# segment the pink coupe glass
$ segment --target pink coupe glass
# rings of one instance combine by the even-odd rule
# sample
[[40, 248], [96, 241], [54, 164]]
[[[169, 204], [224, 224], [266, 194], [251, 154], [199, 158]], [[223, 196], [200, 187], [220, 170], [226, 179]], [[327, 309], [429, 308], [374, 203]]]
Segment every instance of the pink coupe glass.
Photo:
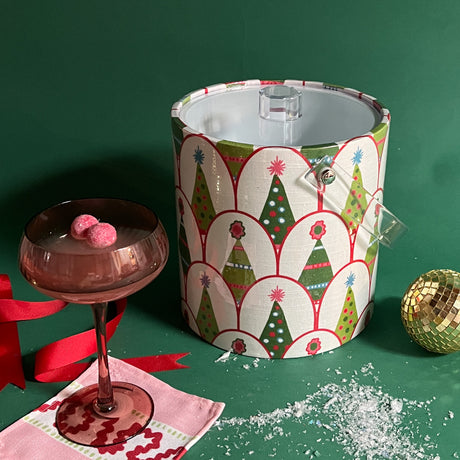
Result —
[[[158, 276], [167, 261], [168, 253], [168, 240], [163, 227], [154, 212], [135, 202], [117, 199], [101, 198], [67, 201], [50, 208], [33, 217], [26, 225], [19, 250], [19, 267], [26, 280], [35, 288], [46, 295], [72, 303], [90, 304], [93, 311], [96, 332], [98, 367], [98, 383], [78, 390], [60, 404], [56, 419], [57, 428], [62, 436], [76, 443], [96, 447], [113, 445], [125, 441], [141, 432], [153, 417], [154, 406], [151, 395], [136, 385], [123, 382], [111, 382], [107, 356], [106, 319], [108, 302], [123, 298], [141, 289]], [[99, 249], [90, 246], [84, 241], [74, 239], [69, 233], [73, 219], [84, 214], [93, 215], [102, 222], [108, 222], [116, 228], [117, 240], [111, 246]]]

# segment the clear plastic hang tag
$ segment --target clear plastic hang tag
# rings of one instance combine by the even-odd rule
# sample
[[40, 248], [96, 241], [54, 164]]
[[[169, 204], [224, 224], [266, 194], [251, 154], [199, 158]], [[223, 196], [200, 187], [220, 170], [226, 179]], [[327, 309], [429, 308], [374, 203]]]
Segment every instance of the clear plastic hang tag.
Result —
[[[387, 247], [393, 247], [395, 243], [409, 228], [394, 215], [374, 196], [364, 189], [360, 181], [354, 179], [341, 167], [335, 163], [332, 167], [332, 158], [327, 156], [318, 159], [306, 173], [301, 178], [303, 182], [316, 191], [321, 193], [324, 201], [327, 206], [345, 218], [350, 228], [360, 227], [371, 235], [369, 246], [377, 241]], [[351, 197], [348, 207], [343, 205], [343, 197]], [[373, 206], [374, 212], [369, 212]]]

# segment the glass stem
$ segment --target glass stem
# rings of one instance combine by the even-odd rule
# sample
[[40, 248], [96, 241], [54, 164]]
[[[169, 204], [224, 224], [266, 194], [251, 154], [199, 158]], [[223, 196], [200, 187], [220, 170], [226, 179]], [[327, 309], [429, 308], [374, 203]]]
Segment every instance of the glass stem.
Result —
[[115, 408], [113, 393], [109, 370], [107, 350], [106, 325], [107, 308], [108, 306], [107, 302], [98, 303], [92, 304], [92, 308], [94, 319], [97, 344], [98, 370], [98, 396], [95, 404], [98, 411], [106, 413]]

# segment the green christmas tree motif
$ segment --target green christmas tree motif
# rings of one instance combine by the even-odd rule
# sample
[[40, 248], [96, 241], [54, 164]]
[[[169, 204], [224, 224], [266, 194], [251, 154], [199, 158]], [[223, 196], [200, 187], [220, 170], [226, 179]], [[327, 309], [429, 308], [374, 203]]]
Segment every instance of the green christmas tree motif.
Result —
[[254, 149], [253, 145], [229, 141], [225, 140], [217, 142], [216, 146], [218, 150], [221, 154], [230, 170], [230, 171], [235, 182], [243, 164], [246, 158], [252, 154]]
[[379, 248], [377, 239], [374, 235], [378, 235], [379, 231], [379, 218], [381, 205], [377, 204], [375, 207], [375, 221], [373, 230], [375, 234], [370, 236], [368, 247], [365, 257], [365, 262], [368, 266], [371, 277], [375, 266], [378, 249]]
[[205, 157], [202, 151], [198, 145], [194, 154], [194, 160], [197, 166], [196, 171], [195, 182], [192, 199], [192, 208], [198, 224], [201, 234], [205, 234], [211, 222], [215, 216], [215, 212], [207, 184], [205, 175], [201, 166], [204, 164]]
[[355, 230], [363, 217], [367, 207], [366, 193], [363, 187], [361, 173], [359, 166], [363, 156], [363, 151], [358, 147], [354, 154], [352, 159], [354, 167], [353, 176], [353, 180], [351, 184], [349, 195], [348, 195], [345, 207], [341, 214], [351, 232]]
[[172, 120], [172, 128], [173, 146], [177, 157], [179, 157], [182, 143], [183, 139], [183, 127], [186, 125], [177, 117], [173, 117]]
[[306, 263], [298, 280], [309, 292], [314, 302], [315, 301], [319, 301], [333, 276], [333, 272], [331, 266], [328, 256], [321, 239], [326, 233], [326, 226], [323, 220], [319, 220], [314, 223], [310, 229], [309, 235], [316, 242], [311, 253], [308, 258]]
[[273, 304], [269, 317], [260, 337], [261, 342], [266, 347], [272, 358], [281, 358], [287, 348], [292, 342], [292, 338], [282, 309], [280, 305], [285, 295], [285, 292], [277, 286], [276, 288], [271, 291], [269, 297]]
[[269, 172], [273, 176], [268, 196], [261, 214], [259, 220], [265, 227], [270, 235], [276, 246], [280, 245], [284, 238], [295, 222], [281, 177], [284, 173], [285, 165], [284, 161], [280, 160], [278, 156], [273, 160], [268, 168]]
[[211, 342], [219, 332], [219, 330], [208, 291], [211, 281], [209, 277], [206, 273], [203, 273], [200, 279], [201, 284], [203, 287], [199, 310], [196, 319], [200, 334], [206, 341]]
[[371, 131], [374, 135], [374, 139], [377, 145], [379, 159], [381, 159], [386, 138], [388, 131], [388, 123], [381, 123], [373, 129]]
[[252, 267], [246, 252], [241, 242], [241, 238], [245, 237], [245, 227], [241, 221], [235, 220], [230, 226], [229, 230], [232, 237], [236, 240], [231, 251], [223, 270], [222, 275], [228, 284], [238, 304], [240, 302], [242, 297], [246, 291], [256, 280]]
[[358, 317], [354, 294], [352, 287], [357, 276], [351, 272], [346, 281], [347, 291], [341, 314], [335, 330], [335, 332], [343, 344], [351, 339], [354, 330], [358, 322]]
[[311, 164], [322, 158], [327, 156], [333, 158], [338, 152], [340, 148], [337, 144], [323, 144], [321, 145], [317, 145], [313, 147], [309, 146], [305, 146], [301, 147], [301, 153]]
[[182, 269], [184, 274], [186, 274], [189, 267], [191, 263], [191, 259], [189, 247], [186, 233], [183, 219], [184, 211], [184, 206], [182, 198], [179, 198], [178, 203], [180, 215], [180, 220], [178, 240], [178, 245], [179, 253]]

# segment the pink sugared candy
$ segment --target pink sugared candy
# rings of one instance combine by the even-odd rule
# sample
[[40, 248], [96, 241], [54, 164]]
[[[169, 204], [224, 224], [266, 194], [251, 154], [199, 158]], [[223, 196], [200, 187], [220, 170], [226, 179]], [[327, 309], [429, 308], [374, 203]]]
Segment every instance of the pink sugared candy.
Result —
[[98, 220], [93, 216], [88, 214], [84, 214], [79, 216], [74, 219], [71, 225], [71, 234], [73, 238], [77, 239], [82, 240], [86, 239], [88, 229], [94, 225], [98, 224]]
[[115, 243], [117, 237], [117, 233], [115, 228], [111, 224], [107, 223], [97, 223], [89, 228], [86, 235], [86, 239], [89, 245], [94, 248], [103, 248], [108, 247]]

